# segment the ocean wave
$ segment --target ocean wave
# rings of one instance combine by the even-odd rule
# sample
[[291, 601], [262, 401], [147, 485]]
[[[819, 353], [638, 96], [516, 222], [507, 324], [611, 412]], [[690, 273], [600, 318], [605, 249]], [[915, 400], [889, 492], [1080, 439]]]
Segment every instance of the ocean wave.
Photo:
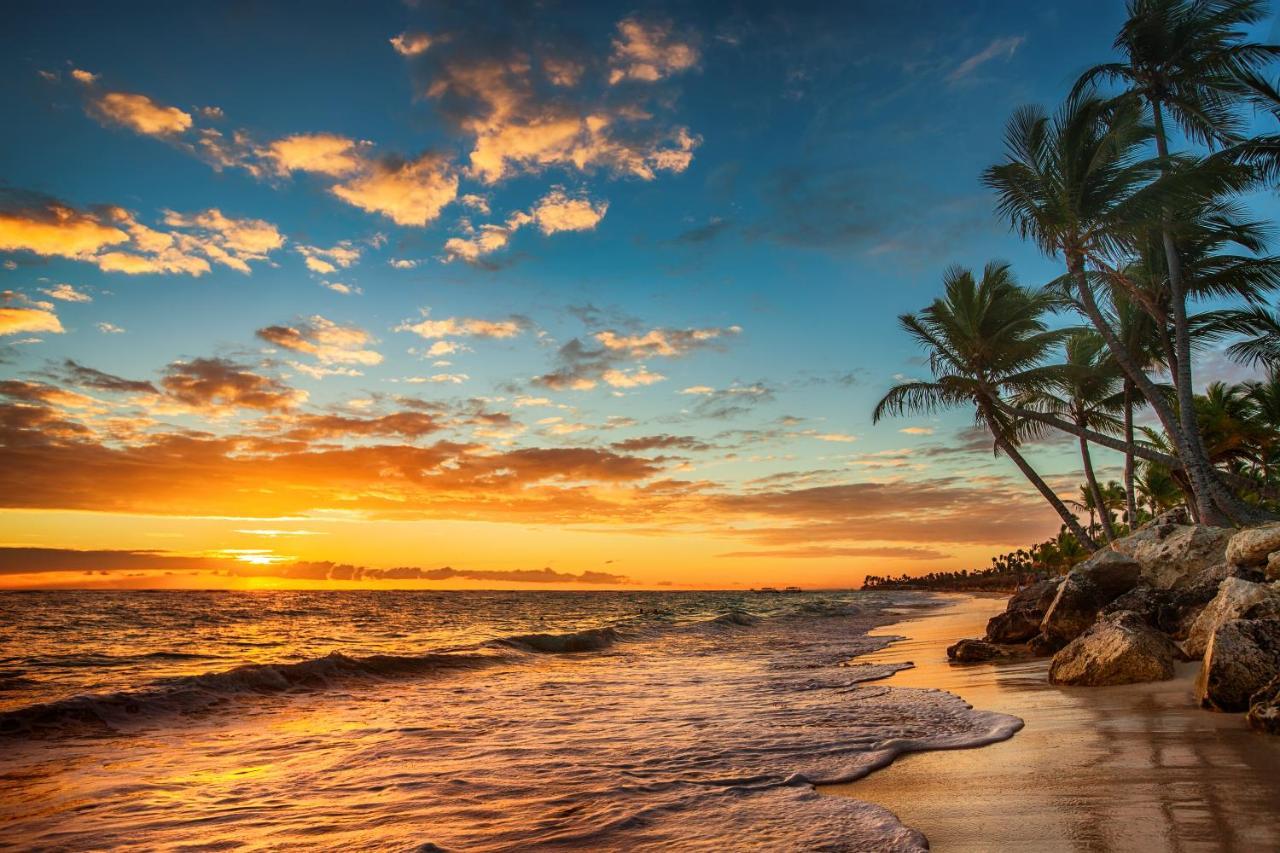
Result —
[[0, 712], [0, 736], [55, 731], [77, 725], [109, 730], [121, 723], [176, 713], [190, 713], [215, 707], [240, 696], [280, 694], [297, 691], [315, 691], [355, 681], [419, 676], [440, 671], [476, 668], [503, 660], [494, 653], [350, 656], [333, 652], [325, 656], [292, 663], [270, 664], [247, 664], [227, 670], [159, 680], [140, 690], [86, 695]]
[[604, 627], [557, 634], [553, 633], [538, 633], [511, 636], [498, 641], [499, 644], [541, 653], [566, 653], [596, 651], [609, 647], [622, 637], [615, 628]]
[[756, 625], [761, 621], [761, 617], [752, 614], [742, 610], [733, 609], [728, 611], [713, 618], [712, 622], [719, 625], [748, 626]]

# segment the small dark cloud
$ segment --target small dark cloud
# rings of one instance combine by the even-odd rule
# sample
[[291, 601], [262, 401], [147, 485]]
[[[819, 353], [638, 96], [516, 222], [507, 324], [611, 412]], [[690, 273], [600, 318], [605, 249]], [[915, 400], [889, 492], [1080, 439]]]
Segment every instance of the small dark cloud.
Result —
[[734, 227], [734, 222], [717, 218], [706, 224], [689, 229], [679, 234], [670, 241], [675, 244], [684, 244], [688, 245], [708, 243], [714, 241]]
[[55, 372], [63, 381], [80, 386], [110, 392], [158, 394], [158, 390], [150, 381], [140, 380], [130, 380], [83, 365], [72, 359], [66, 359]]
[[633, 438], [615, 442], [610, 445], [613, 449], [623, 452], [643, 452], [653, 450], [668, 450], [673, 449], [689, 451], [703, 451], [712, 449], [712, 445], [694, 437], [664, 434]]

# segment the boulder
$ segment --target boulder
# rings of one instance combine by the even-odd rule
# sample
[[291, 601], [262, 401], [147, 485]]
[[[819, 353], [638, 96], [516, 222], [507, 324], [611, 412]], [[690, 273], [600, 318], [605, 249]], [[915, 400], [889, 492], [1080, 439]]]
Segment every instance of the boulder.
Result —
[[1265, 580], [1272, 581], [1280, 580], [1280, 551], [1276, 551], [1269, 555], [1265, 570]]
[[1003, 644], [1013, 644], [1025, 642], [1038, 634], [1044, 613], [1027, 609], [1022, 610], [1010, 610], [992, 617], [988, 622], [986, 630], [986, 640], [992, 643]]
[[1159, 529], [1165, 534], [1157, 538], [1137, 543], [1129, 554], [1142, 565], [1142, 582], [1158, 589], [1176, 589], [1188, 584], [1199, 572], [1225, 561], [1225, 552], [1232, 533], [1229, 529], [1200, 525], [1171, 525]]
[[1027, 648], [1030, 654], [1037, 657], [1044, 657], [1053, 655], [1057, 648], [1053, 642], [1043, 634], [1039, 634], [1027, 642]]
[[1280, 735], [1280, 675], [1269, 682], [1251, 697], [1247, 719], [1251, 727], [1259, 731], [1274, 735]]
[[1210, 639], [1195, 687], [1197, 698], [1203, 707], [1232, 712], [1241, 712], [1250, 710], [1252, 697], [1280, 674], [1280, 618], [1238, 619], [1226, 621], [1217, 628]]
[[1017, 649], [976, 639], [963, 639], [947, 648], [947, 655], [950, 660], [963, 663], [970, 662], [979, 662], [1010, 658], [1020, 655]]
[[1266, 524], [1241, 530], [1231, 537], [1226, 552], [1226, 559], [1231, 565], [1250, 566], [1267, 564], [1270, 553], [1280, 550], [1280, 522], [1272, 522]]
[[1179, 651], [1171, 639], [1132, 612], [1120, 611], [1105, 616], [1055, 655], [1049, 669], [1049, 681], [1054, 684], [1088, 686], [1101, 686], [1166, 680], [1174, 677], [1174, 661]]
[[1275, 585], [1260, 584], [1234, 577], [1228, 577], [1220, 583], [1215, 596], [1201, 611], [1189, 628], [1183, 647], [1185, 653], [1192, 658], [1203, 656], [1213, 634], [1219, 626], [1228, 621], [1239, 618], [1251, 607], [1269, 596], [1280, 594], [1280, 588]]
[[1061, 579], [1057, 578], [1029, 585], [1012, 596], [1007, 605], [1006, 611], [991, 618], [987, 624], [986, 640], [994, 643], [1009, 644], [1024, 643], [1039, 633], [1042, 619], [1053, 599]]
[[1175, 619], [1171, 612], [1175, 594], [1168, 590], [1158, 589], [1140, 584], [1106, 605], [1100, 611], [1100, 617], [1119, 612], [1131, 612], [1152, 627], [1166, 631], [1165, 624]]
[[1031, 584], [1021, 589], [1011, 596], [1006, 609], [1010, 611], [1028, 609], [1042, 612], [1047, 611], [1063, 578], [1056, 577]]
[[1101, 550], [1072, 570], [1060, 585], [1057, 593], [1041, 624], [1041, 631], [1052, 648], [1060, 648], [1086, 631], [1094, 622], [1101, 608], [1137, 585], [1141, 567], [1133, 558], [1115, 551]]

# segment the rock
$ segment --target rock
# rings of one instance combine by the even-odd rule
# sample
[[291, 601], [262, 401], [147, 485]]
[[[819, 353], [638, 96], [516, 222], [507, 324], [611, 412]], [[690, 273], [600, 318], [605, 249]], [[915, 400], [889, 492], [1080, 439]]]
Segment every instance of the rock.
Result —
[[1043, 634], [1039, 634], [1027, 642], [1027, 649], [1033, 656], [1040, 657], [1051, 656], [1056, 651], [1056, 647], [1052, 641]]
[[1018, 656], [1018, 650], [977, 639], [963, 639], [947, 648], [948, 658], [956, 662], [979, 662], [1010, 658]]
[[1023, 610], [1013, 610], [998, 614], [989, 620], [986, 630], [986, 640], [991, 643], [1004, 644], [1013, 644], [1025, 642], [1040, 633], [1040, 624], [1043, 618], [1044, 613], [1025, 609]]
[[1253, 605], [1272, 595], [1280, 594], [1280, 589], [1275, 586], [1255, 583], [1234, 577], [1227, 577], [1219, 586], [1216, 595], [1201, 611], [1190, 628], [1183, 648], [1188, 657], [1195, 658], [1203, 656], [1213, 634], [1220, 625], [1227, 621], [1239, 618]]
[[1026, 642], [1039, 633], [1042, 619], [1053, 599], [1061, 578], [1038, 582], [1020, 590], [1010, 598], [1005, 612], [992, 617], [987, 624], [986, 640], [993, 643], [1013, 644]]
[[1196, 684], [1196, 695], [1202, 706], [1223, 711], [1237, 712], [1249, 710], [1253, 696], [1280, 674], [1280, 618], [1228, 620], [1219, 626], [1210, 639]]
[[1274, 735], [1280, 735], [1280, 675], [1270, 681], [1250, 698], [1250, 707], [1247, 715], [1247, 719], [1251, 727], [1259, 731]]
[[[1127, 612], [1132, 613], [1148, 625], [1167, 634], [1174, 634], [1179, 629], [1185, 606], [1182, 595], [1171, 590], [1157, 589], [1147, 586], [1138, 586], [1103, 607], [1099, 616], [1106, 616], [1114, 613]], [[1212, 597], [1211, 593], [1205, 597], [1205, 603]]]
[[1265, 580], [1272, 581], [1280, 580], [1280, 551], [1270, 553], [1265, 570]]
[[1010, 599], [1006, 608], [1007, 611], [1028, 609], [1046, 611], [1051, 603], [1058, 587], [1064, 578], [1056, 577], [1028, 585], [1015, 593]]
[[1142, 565], [1142, 582], [1158, 589], [1173, 589], [1186, 585], [1195, 575], [1211, 566], [1224, 562], [1227, 545], [1232, 533], [1229, 529], [1200, 525], [1170, 525], [1160, 539], [1140, 542], [1132, 549], [1131, 556]]
[[1271, 594], [1246, 609], [1240, 618], [1254, 620], [1252, 619], [1280, 618], [1280, 594]]
[[1105, 616], [1055, 655], [1049, 669], [1049, 681], [1055, 684], [1086, 686], [1101, 686], [1167, 680], [1174, 676], [1174, 661], [1179, 651], [1173, 641], [1132, 612], [1121, 611]]
[[1140, 565], [1132, 558], [1116, 551], [1101, 550], [1072, 570], [1061, 584], [1053, 602], [1041, 623], [1041, 632], [1051, 647], [1059, 649], [1086, 631], [1094, 622], [1102, 607], [1136, 586], [1141, 570]]
[[1266, 564], [1271, 552], [1280, 551], [1280, 522], [1272, 522], [1255, 527], [1243, 529], [1230, 538], [1226, 553], [1226, 559], [1231, 565], [1249, 566]]

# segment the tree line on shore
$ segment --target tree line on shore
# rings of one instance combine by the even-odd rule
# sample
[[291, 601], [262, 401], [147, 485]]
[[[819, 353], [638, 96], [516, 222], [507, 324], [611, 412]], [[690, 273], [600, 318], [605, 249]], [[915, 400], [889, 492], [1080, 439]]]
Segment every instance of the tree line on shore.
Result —
[[[1004, 159], [983, 172], [982, 181], [997, 197], [996, 211], [1016, 233], [1062, 263], [1062, 275], [1037, 288], [1021, 285], [1008, 264], [992, 261], [979, 274], [954, 266], [943, 274], [943, 295], [921, 311], [899, 317], [900, 327], [926, 351], [931, 378], [895, 385], [876, 405], [872, 419], [968, 407], [991, 436], [994, 452], [1008, 457], [1062, 519], [1062, 532], [1053, 540], [994, 559], [991, 569], [924, 575], [961, 588], [998, 588], [1012, 576], [1061, 571], [1165, 509], [1183, 506], [1192, 521], [1219, 526], [1242, 526], [1280, 518], [1280, 312], [1271, 300], [1280, 288], [1280, 258], [1267, 252], [1274, 224], [1255, 217], [1245, 203], [1248, 194], [1275, 190], [1280, 182], [1280, 131], [1254, 132], [1258, 117], [1280, 119], [1280, 90], [1268, 79], [1280, 46], [1247, 41], [1247, 29], [1267, 19], [1261, 0], [1130, 0], [1127, 20], [1114, 41], [1116, 58], [1085, 71], [1052, 116], [1039, 106], [1022, 107], [1007, 122]], [[1024, 447], [1059, 436], [1074, 438], [1085, 478], [1078, 501], [1062, 498], [1026, 460]], [[1229, 359], [1259, 368], [1265, 378], [1240, 384], [1210, 383], [1197, 393], [1194, 355], [1222, 344]], [[1098, 446], [1124, 454], [1123, 482], [1101, 483], [1090, 452]], [[872, 576], [870, 587], [910, 581]]]

